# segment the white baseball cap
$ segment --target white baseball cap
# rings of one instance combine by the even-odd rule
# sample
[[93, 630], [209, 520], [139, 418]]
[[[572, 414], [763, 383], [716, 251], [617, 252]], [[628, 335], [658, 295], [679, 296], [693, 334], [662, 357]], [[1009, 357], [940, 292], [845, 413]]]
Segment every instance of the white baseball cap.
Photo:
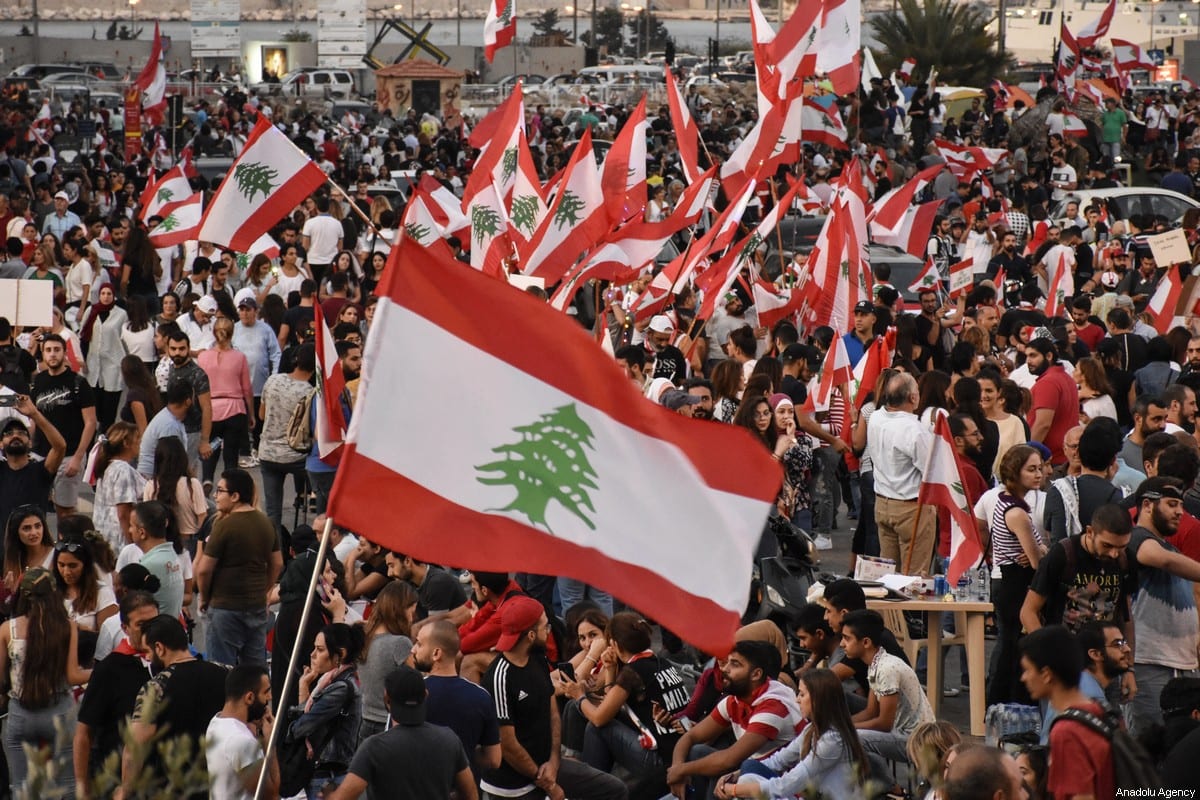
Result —
[[651, 320], [649, 324], [649, 330], [659, 333], [674, 333], [675, 327], [670, 318], [665, 315], [656, 315]]

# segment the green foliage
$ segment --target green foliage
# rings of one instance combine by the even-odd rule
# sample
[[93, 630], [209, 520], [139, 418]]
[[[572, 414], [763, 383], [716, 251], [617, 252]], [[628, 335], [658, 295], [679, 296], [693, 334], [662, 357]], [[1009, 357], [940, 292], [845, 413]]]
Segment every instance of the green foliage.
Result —
[[304, 31], [297, 29], [292, 29], [283, 34], [281, 38], [283, 42], [308, 42], [312, 40], [311, 34], [306, 31]]
[[594, 531], [596, 527], [583, 510], [596, 511], [587, 490], [598, 488], [593, 479], [598, 476], [588, 461], [585, 449], [593, 449], [594, 433], [579, 416], [575, 404], [568, 404], [543, 415], [534, 423], [513, 429], [521, 437], [519, 441], [493, 448], [492, 452], [503, 455], [503, 459], [475, 467], [479, 473], [498, 473], [493, 477], [476, 477], [479, 482], [486, 485], [514, 487], [518, 495], [502, 511], [516, 511], [526, 517], [530, 523], [547, 529], [546, 512], [550, 501], [555, 501]]
[[990, 8], [945, 0], [898, 0], [898, 10], [880, 13], [869, 20], [877, 46], [873, 48], [880, 69], [886, 74], [908, 57], [915, 58], [923, 75], [932, 67], [937, 67], [940, 82], [946, 85], [984, 86], [997, 75], [1004, 73], [1012, 60], [1010, 52], [998, 53], [996, 34], [984, 30], [994, 13]]
[[[630, 48], [635, 56], [643, 56], [653, 50], [663, 50], [671, 37], [666, 27], [653, 12], [644, 9], [633, 16], [628, 18], [625, 23], [629, 33]], [[649, 15], [649, 28], [647, 37], [647, 15]]]
[[553, 7], [544, 11], [535, 18], [532, 24], [536, 35], [548, 37], [559, 35], [567, 35], [566, 31], [557, 27], [561, 21], [558, 8]]
[[605, 49], [608, 53], [615, 54], [621, 53], [625, 48], [624, 25], [624, 19], [619, 9], [615, 7], [598, 8], [595, 18], [595, 30], [585, 31], [579, 38], [588, 45]]

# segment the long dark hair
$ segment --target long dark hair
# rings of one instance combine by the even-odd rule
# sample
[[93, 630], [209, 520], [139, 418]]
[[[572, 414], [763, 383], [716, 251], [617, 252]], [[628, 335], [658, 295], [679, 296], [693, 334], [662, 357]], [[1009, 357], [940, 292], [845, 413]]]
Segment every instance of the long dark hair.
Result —
[[59, 560], [64, 552], [78, 559], [82, 565], [80, 580], [78, 587], [78, 596], [72, 603], [77, 615], [91, 613], [99, 610], [97, 606], [99, 589], [99, 579], [96, 568], [96, 558], [90, 541], [85, 537], [75, 536], [65, 537], [56, 544], [53, 566], [53, 575], [57, 588], [65, 598], [68, 587], [59, 570]]
[[331, 657], [337, 655], [341, 665], [354, 665], [359, 659], [366, 642], [364, 629], [357, 625], [352, 626], [344, 623], [333, 623], [324, 627], [320, 632], [324, 636], [327, 649]]
[[42, 523], [43, 533], [41, 544], [51, 546], [54, 542], [48, 526], [44, 510], [35, 505], [25, 505], [17, 508], [11, 513], [6, 523], [4, 545], [4, 572], [11, 575], [14, 581], [19, 581], [27, 566], [25, 549], [19, 535], [20, 525], [31, 517], [35, 517]]
[[158, 254], [150, 243], [146, 231], [139, 225], [135, 224], [131, 226], [126, 238], [123, 253], [123, 262], [139, 273], [148, 281], [155, 281], [155, 267], [160, 263]]
[[194, 490], [190, 478], [192, 478], [189, 460], [185, 446], [176, 436], [162, 437], [156, 444], [153, 481], [155, 481], [155, 492], [154, 499], [160, 502], [174, 513], [176, 508], [179, 482], [185, 479], [189, 494]]
[[407, 581], [391, 581], [383, 587], [373, 602], [371, 615], [364, 628], [365, 640], [360, 660], [365, 661], [376, 633], [382, 628], [388, 633], [413, 638], [407, 610], [418, 603], [417, 591]]
[[120, 363], [121, 374], [127, 389], [138, 390], [145, 408], [147, 420], [151, 418], [161, 409], [161, 402], [158, 390], [153, 377], [142, 361], [136, 355], [126, 355]]
[[743, 399], [732, 421], [733, 425], [744, 427], [757, 439], [761, 441], [767, 448], [773, 450], [778, 436], [773, 411], [767, 430], [760, 434], [755, 423], [755, 416], [756, 408], [761, 404], [766, 404], [768, 411], [772, 411], [767, 396], [747, 394]]
[[131, 512], [136, 515], [138, 520], [152, 538], [164, 540], [171, 544], [177, 555], [182, 553], [182, 544], [175, 516], [171, 509], [158, 500], [151, 500], [136, 504]]
[[66, 670], [71, 639], [71, 624], [66, 612], [62, 596], [56, 589], [53, 577], [42, 567], [34, 567], [22, 580], [16, 595], [14, 616], [26, 618], [25, 654], [21, 667], [22, 694], [18, 699], [23, 707], [32, 710], [47, 708], [66, 694]]
[[810, 696], [813, 732], [807, 737], [802, 747], [801, 758], [807, 756], [820, 736], [829, 730], [835, 730], [840, 736], [850, 761], [854, 766], [860, 782], [866, 779], [868, 771], [868, 763], [853, 722], [840, 679], [830, 669], [811, 669], [801, 674], [799, 679], [805, 686]]
[[146, 330], [150, 325], [150, 318], [147, 304], [145, 298], [139, 295], [134, 295], [128, 298], [126, 310], [128, 318], [127, 324], [130, 330], [134, 332], [140, 332]]

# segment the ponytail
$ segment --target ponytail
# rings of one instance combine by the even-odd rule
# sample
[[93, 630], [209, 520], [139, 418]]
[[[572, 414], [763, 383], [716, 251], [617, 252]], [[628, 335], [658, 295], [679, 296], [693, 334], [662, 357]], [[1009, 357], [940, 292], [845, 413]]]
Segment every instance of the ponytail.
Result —
[[125, 448], [130, 441], [137, 435], [138, 429], [135, 424], [123, 421], [118, 421], [111, 426], [106, 433], [98, 437], [99, 448], [94, 467], [94, 475], [97, 480], [102, 478], [109, 465]]

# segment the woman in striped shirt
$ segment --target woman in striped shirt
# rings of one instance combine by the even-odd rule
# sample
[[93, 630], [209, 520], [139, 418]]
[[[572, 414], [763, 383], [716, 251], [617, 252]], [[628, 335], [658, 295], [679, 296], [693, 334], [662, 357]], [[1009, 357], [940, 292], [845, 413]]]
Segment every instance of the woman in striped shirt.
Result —
[[1030, 702], [1016, 677], [1019, 673], [1017, 644], [1021, 633], [1020, 610], [1039, 561], [1047, 549], [1033, 525], [1026, 495], [1041, 486], [1043, 478], [1042, 457], [1033, 446], [1019, 445], [1011, 448], [1000, 461], [999, 477], [1004, 487], [991, 519], [990, 532], [993, 564], [1000, 569], [1001, 577], [992, 581], [991, 596], [994, 605], [997, 628], [997, 644], [993, 654], [987, 690], [987, 703]]

